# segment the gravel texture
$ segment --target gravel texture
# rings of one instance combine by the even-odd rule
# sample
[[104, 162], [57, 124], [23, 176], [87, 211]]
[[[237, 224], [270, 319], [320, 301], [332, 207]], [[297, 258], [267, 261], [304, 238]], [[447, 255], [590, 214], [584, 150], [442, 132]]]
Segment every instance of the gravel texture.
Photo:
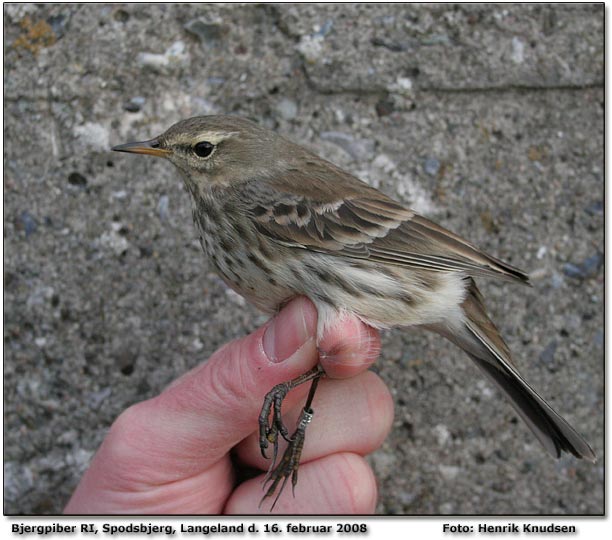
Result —
[[[191, 221], [189, 200], [172, 166], [160, 160], [137, 159], [110, 153], [108, 146], [158, 134], [180, 118], [220, 112], [247, 115], [303, 144], [500, 257], [530, 272], [533, 289], [480, 280], [491, 312], [508, 341], [525, 376], [588, 439], [599, 456], [603, 451], [603, 119], [603, 5], [583, 5], [64, 5], [4, 4], [4, 271], [5, 513], [59, 513], [114, 418], [130, 404], [150, 397], [223, 344], [256, 328], [265, 319], [222, 285], [201, 253]], [[391, 387], [397, 409], [394, 429], [380, 450], [370, 457], [380, 485], [379, 513], [594, 514], [603, 513], [603, 459], [594, 465], [569, 458], [553, 461], [459, 350], [431, 335], [394, 331], [383, 334], [383, 355], [375, 368]]]

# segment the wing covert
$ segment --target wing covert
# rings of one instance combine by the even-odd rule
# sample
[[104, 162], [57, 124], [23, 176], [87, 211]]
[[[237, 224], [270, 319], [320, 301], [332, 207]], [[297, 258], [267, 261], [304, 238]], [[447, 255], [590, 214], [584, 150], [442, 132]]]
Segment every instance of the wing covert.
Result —
[[[528, 283], [528, 276], [521, 271], [487, 254], [462, 238], [414, 212], [344, 172], [334, 191], [326, 184], [324, 189], [317, 190], [317, 186], [322, 180], [318, 174], [309, 179], [302, 171], [293, 170], [291, 181], [258, 183], [251, 192], [251, 197], [246, 209], [261, 234], [286, 246], [328, 253], [333, 255], [370, 260], [388, 264], [442, 272], [461, 271], [469, 275], [485, 275]], [[334, 180], [340, 176], [335, 170]]]

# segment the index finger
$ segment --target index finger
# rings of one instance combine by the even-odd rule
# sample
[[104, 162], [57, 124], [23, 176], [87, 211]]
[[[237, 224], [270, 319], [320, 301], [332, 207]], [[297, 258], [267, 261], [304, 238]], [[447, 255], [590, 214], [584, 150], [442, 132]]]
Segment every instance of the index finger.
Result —
[[327, 375], [332, 378], [345, 378], [352, 377], [366, 370], [373, 364], [380, 354], [381, 344], [379, 332], [375, 329], [367, 325], [354, 315], [345, 315], [326, 330], [323, 336], [319, 338], [318, 348], [319, 352], [319, 360]]

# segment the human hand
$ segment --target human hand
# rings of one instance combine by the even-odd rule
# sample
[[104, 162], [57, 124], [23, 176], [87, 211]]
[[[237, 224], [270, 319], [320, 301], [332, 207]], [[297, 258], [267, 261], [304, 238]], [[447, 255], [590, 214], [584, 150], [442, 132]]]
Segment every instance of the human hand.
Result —
[[[65, 509], [68, 514], [158, 514], [183, 513], [243, 514], [268, 513], [268, 501], [260, 507], [263, 474], [270, 462], [261, 456], [258, 440], [257, 421], [265, 394], [275, 385], [292, 379], [315, 366], [320, 359], [316, 344], [317, 313], [313, 304], [304, 297], [292, 301], [272, 320], [254, 333], [225, 345], [207, 361], [176, 380], [158, 396], [130, 407], [115, 421]], [[345, 318], [325, 335], [319, 345], [322, 364], [327, 374], [344, 380], [322, 379], [312, 407], [316, 412], [306, 434], [294, 499], [289, 489], [280, 496], [274, 511], [286, 514], [309, 513], [363, 514], [374, 512], [378, 490], [373, 473], [362, 456], [375, 450], [382, 442], [390, 429], [393, 417], [393, 403], [387, 388], [375, 373], [365, 371], [377, 357], [380, 347], [378, 334], [355, 318]], [[309, 385], [305, 384], [291, 391], [283, 403], [283, 420], [291, 432], [300, 413]], [[261, 469], [262, 474], [236, 485], [239, 468]]]

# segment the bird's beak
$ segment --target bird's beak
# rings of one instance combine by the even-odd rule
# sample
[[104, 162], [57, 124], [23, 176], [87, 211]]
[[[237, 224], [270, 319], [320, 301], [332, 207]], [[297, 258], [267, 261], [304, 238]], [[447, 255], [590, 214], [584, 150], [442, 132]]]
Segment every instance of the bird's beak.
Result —
[[166, 157], [173, 153], [169, 150], [160, 148], [157, 139], [151, 139], [151, 140], [139, 142], [133, 142], [115, 146], [111, 149], [114, 151], [142, 154], [151, 155], [161, 157]]

